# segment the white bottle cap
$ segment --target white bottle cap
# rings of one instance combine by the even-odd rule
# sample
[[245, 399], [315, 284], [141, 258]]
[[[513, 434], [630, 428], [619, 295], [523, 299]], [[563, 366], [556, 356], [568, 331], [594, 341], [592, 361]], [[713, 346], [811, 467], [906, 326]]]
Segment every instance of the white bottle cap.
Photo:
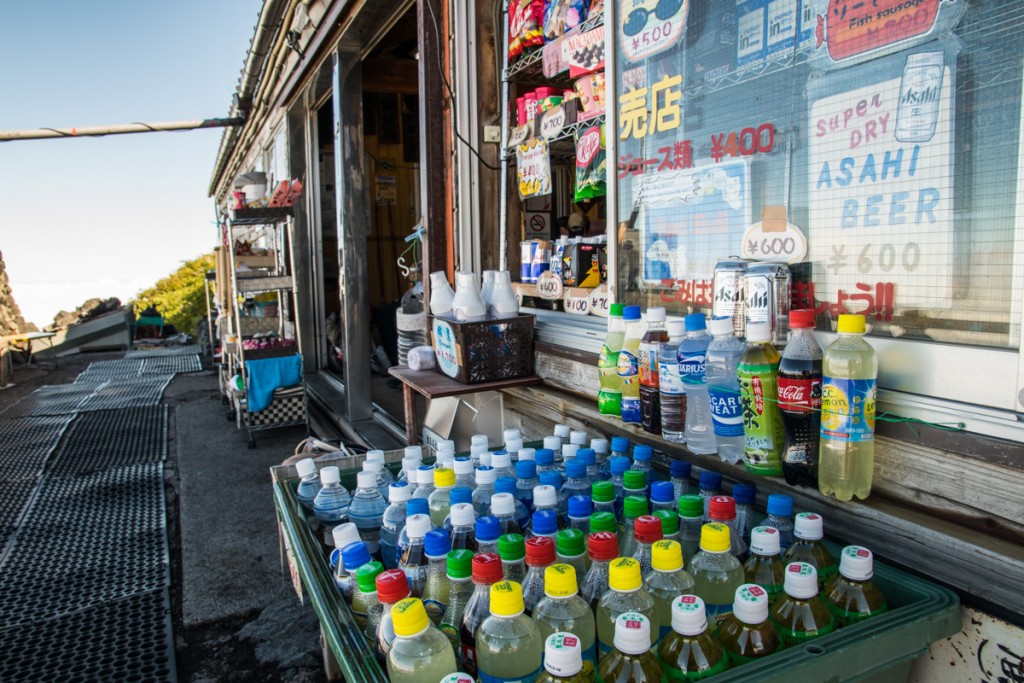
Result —
[[666, 326], [669, 337], [678, 338], [685, 337], [686, 333], [685, 325], [685, 321], [673, 319], [667, 322]]
[[518, 459], [521, 461], [535, 461], [535, 448], [521, 448], [518, 452]]
[[458, 503], [450, 507], [450, 521], [453, 526], [472, 526], [475, 521], [475, 512], [472, 504], [468, 503]]
[[479, 453], [478, 458], [479, 464], [483, 466], [492, 466], [492, 454], [489, 450], [484, 450]]
[[615, 629], [613, 642], [615, 649], [626, 654], [637, 655], [649, 651], [651, 647], [651, 625], [649, 619], [640, 613], [632, 612], [626, 612], [615, 618]]
[[367, 451], [365, 457], [366, 461], [378, 461], [382, 463], [385, 461], [385, 455], [383, 450], [376, 449]]
[[707, 325], [708, 332], [714, 336], [718, 336], [728, 334], [734, 334], [734, 329], [732, 317], [719, 317], [717, 318], [712, 318]]
[[383, 471], [384, 463], [380, 461], [364, 461], [363, 466], [363, 472], [373, 473], [375, 476], [380, 474]]
[[512, 428], [503, 430], [503, 439], [506, 444], [510, 440], [517, 439], [521, 439], [521, 433], [519, 429]]
[[807, 512], [801, 512], [796, 515], [794, 522], [794, 536], [800, 539], [814, 541], [823, 539], [823, 520], [821, 516], [815, 513]]
[[773, 555], [777, 555], [781, 552], [780, 535], [777, 529], [773, 527], [759, 526], [752, 529], [751, 536], [750, 550], [755, 554], [768, 556]]
[[579, 446], [586, 446], [588, 442], [588, 437], [586, 432], [582, 431], [577, 431], [573, 430], [575, 431], [571, 431], [570, 438], [570, 443]]
[[438, 467], [442, 467], [450, 469], [454, 469], [454, 464], [455, 458], [454, 453], [442, 452], [444, 453], [438, 453], [436, 458]]
[[562, 456], [563, 460], [569, 460], [575, 458], [579, 448], [579, 444], [564, 444], [561, 448]]
[[408, 478], [411, 480], [411, 474], [417, 469], [421, 462], [419, 459], [410, 457], [403, 457], [402, 462], [402, 470], [406, 472]]
[[560, 424], [554, 426], [553, 435], [561, 439], [566, 439], [570, 438], [571, 430], [569, 426]]
[[685, 636], [697, 636], [704, 632], [707, 628], [706, 609], [703, 600], [695, 595], [681, 595], [673, 600], [671, 604], [671, 625], [674, 631]]
[[771, 339], [771, 331], [770, 324], [766, 322], [749, 322], [746, 326], [746, 337], [748, 342], [762, 342]]
[[326, 466], [320, 470], [321, 483], [325, 486], [333, 484], [340, 484], [340, 472], [338, 467], [334, 466]]
[[506, 452], [497, 452], [492, 454], [492, 466], [496, 469], [507, 469], [511, 468], [511, 456]]
[[544, 668], [553, 676], [564, 677], [574, 676], [582, 670], [582, 656], [580, 640], [576, 635], [566, 632], [554, 632], [546, 639], [545, 646]]
[[818, 593], [817, 576], [817, 571], [813, 565], [803, 562], [795, 562], [787, 565], [784, 580], [784, 591], [791, 597], [804, 600], [812, 598]]
[[507, 439], [505, 443], [505, 450], [511, 453], [520, 451], [523, 447], [523, 440], [517, 437], [515, 438]]
[[482, 466], [475, 469], [475, 482], [477, 486], [488, 484], [494, 484], [496, 480], [496, 473], [492, 466]]
[[873, 553], [865, 547], [851, 545], [844, 548], [841, 555], [839, 571], [842, 576], [854, 581], [864, 581], [873, 578]]
[[357, 488], [375, 488], [377, 481], [377, 473], [370, 471], [364, 471], [357, 473]]
[[605, 438], [593, 438], [590, 442], [590, 448], [595, 451], [595, 454], [602, 455], [607, 455], [610, 451], [609, 440]]
[[417, 481], [418, 485], [433, 485], [434, 475], [434, 466], [419, 466], [416, 471]]
[[561, 439], [556, 436], [548, 436], [543, 438], [543, 447], [556, 453], [560, 451], [562, 443]]
[[476, 434], [471, 437], [471, 446], [482, 446], [486, 449], [489, 445], [488, 435], [482, 434]]
[[456, 475], [462, 475], [473, 474], [474, 467], [471, 459], [467, 458], [453, 460], [453, 468]]
[[446, 439], [438, 441], [436, 450], [439, 452], [455, 452], [455, 442], [449, 439]]
[[332, 529], [332, 537], [336, 549], [340, 550], [349, 544], [357, 542], [361, 540], [357, 527], [354, 523], [349, 522], [338, 525]]
[[413, 487], [405, 482], [396, 482], [390, 484], [388, 488], [389, 501], [393, 503], [399, 502], [406, 502], [411, 498], [412, 488]]
[[300, 478], [304, 478], [315, 473], [316, 471], [316, 466], [314, 460], [311, 458], [306, 458], [299, 461], [295, 464], [297, 474]]
[[663, 307], [649, 307], [646, 312], [647, 322], [664, 322], [666, 318], [666, 309]]
[[762, 587], [756, 584], [744, 584], [736, 589], [733, 607], [733, 611], [737, 619], [744, 623], [752, 625], [760, 624], [767, 620], [769, 613], [769, 606], [767, 593]]
[[491, 498], [491, 514], [496, 515], [513, 515], [515, 512], [515, 499], [511, 493], [494, 493]]
[[551, 507], [557, 505], [557, 492], [553, 486], [549, 485], [538, 485], [533, 488], [534, 504], [535, 507]]
[[415, 445], [405, 447], [404, 452], [404, 457], [413, 457], [422, 460], [423, 456], [423, 451], [422, 446]]
[[423, 514], [415, 514], [408, 517], [406, 525], [407, 536], [411, 539], [422, 539], [432, 528], [431, 521], [429, 515]]

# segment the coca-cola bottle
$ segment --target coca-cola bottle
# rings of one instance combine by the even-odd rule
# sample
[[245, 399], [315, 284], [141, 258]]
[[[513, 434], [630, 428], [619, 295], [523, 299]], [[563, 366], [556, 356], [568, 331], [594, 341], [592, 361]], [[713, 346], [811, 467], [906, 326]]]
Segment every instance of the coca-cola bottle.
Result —
[[802, 484], [817, 488], [820, 415], [822, 400], [822, 349], [814, 337], [814, 312], [809, 309], [790, 310], [789, 319], [791, 335], [781, 359], [779, 371], [778, 398], [787, 437], [787, 445], [782, 458], [783, 474], [790, 485]]

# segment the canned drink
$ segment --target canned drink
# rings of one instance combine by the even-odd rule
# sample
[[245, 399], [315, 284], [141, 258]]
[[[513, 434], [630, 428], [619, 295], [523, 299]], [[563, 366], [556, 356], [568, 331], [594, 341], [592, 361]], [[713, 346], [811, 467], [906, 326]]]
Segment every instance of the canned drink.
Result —
[[520, 269], [521, 282], [526, 283], [534, 282], [536, 280], [531, 280], [532, 263], [537, 243], [533, 240], [521, 241], [521, 271]]
[[541, 274], [550, 268], [551, 248], [551, 243], [546, 240], [535, 240], [536, 244], [531, 265], [530, 277], [532, 282], [536, 282]]
[[788, 342], [788, 319], [791, 303], [790, 298], [791, 274], [787, 265], [773, 262], [759, 262], [747, 265], [743, 278], [743, 285], [745, 297], [745, 319], [747, 324], [754, 322], [768, 322], [772, 330], [772, 342], [779, 349]]
[[751, 260], [735, 257], [731, 257], [716, 263], [713, 276], [713, 283], [712, 318], [727, 317], [733, 319], [734, 334], [740, 338], [745, 338], [745, 300], [743, 286], [743, 276], [746, 269]]

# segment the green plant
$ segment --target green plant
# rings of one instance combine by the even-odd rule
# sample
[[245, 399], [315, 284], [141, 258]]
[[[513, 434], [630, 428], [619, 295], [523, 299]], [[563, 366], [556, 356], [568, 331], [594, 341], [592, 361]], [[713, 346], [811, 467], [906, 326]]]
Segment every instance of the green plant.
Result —
[[131, 305], [136, 316], [152, 305], [164, 318], [165, 322], [173, 326], [180, 332], [186, 332], [196, 337], [199, 321], [206, 317], [206, 297], [204, 289], [206, 273], [214, 267], [214, 254], [206, 254], [185, 262], [174, 272], [156, 282], [152, 287], [138, 293]]

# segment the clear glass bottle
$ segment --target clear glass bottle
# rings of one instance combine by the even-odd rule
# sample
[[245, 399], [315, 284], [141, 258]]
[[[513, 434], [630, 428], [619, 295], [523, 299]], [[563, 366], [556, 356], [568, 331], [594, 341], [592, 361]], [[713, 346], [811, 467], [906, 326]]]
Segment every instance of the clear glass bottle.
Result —
[[396, 637], [388, 654], [387, 670], [390, 683], [421, 683], [425, 681], [438, 681], [457, 670], [456, 659], [450, 643], [430, 621], [421, 602], [415, 598], [408, 598], [395, 603], [391, 612]]
[[635, 521], [638, 517], [648, 514], [648, 503], [646, 497], [640, 496], [627, 496], [624, 500], [622, 525], [619, 537], [620, 555], [624, 557], [631, 557], [636, 550], [635, 533]]
[[521, 461], [516, 463], [516, 497], [526, 508], [528, 512], [532, 512], [534, 504], [533, 488], [539, 484], [539, 480], [536, 472], [536, 465], [534, 461]]
[[783, 554], [794, 541], [794, 529], [793, 512], [794, 504], [791, 496], [784, 494], [770, 494], [767, 503], [767, 510], [768, 516], [762, 520], [758, 526], [772, 526], [780, 531], [780, 546]]
[[498, 541], [498, 553], [502, 562], [504, 581], [513, 581], [520, 585], [526, 576], [525, 553], [525, 542], [523, 536], [517, 533], [510, 533], [501, 535]]
[[755, 584], [743, 584], [735, 590], [735, 598], [731, 614], [719, 623], [718, 638], [733, 667], [764, 658], [783, 648], [781, 640], [775, 628], [769, 619], [769, 608], [766, 590]]
[[591, 683], [594, 679], [594, 670], [586, 674], [583, 670], [584, 666], [579, 636], [566, 632], [557, 632], [548, 636], [545, 642], [544, 670], [536, 679], [535, 683]]
[[446, 569], [449, 582], [449, 593], [448, 604], [440, 624], [439, 628], [452, 644], [454, 650], [459, 653], [460, 647], [460, 638], [459, 631], [465, 610], [474, 590], [471, 578], [471, 572], [473, 557], [472, 551], [464, 549], [450, 551], [446, 560]]
[[315, 463], [312, 458], [305, 458], [295, 463], [296, 473], [299, 478], [299, 482], [296, 489], [296, 498], [301, 505], [305, 508], [307, 512], [313, 512], [313, 506], [314, 500], [321, 487], [320, 479], [317, 472]]
[[357, 569], [354, 574], [357, 588], [353, 593], [352, 603], [350, 609], [358, 630], [365, 631], [372, 612], [376, 611], [375, 618], [379, 620], [380, 604], [377, 596], [375, 579], [377, 575], [384, 571], [382, 563], [376, 561], [372, 561], [364, 564]]
[[[335, 583], [345, 600], [350, 604], [352, 599], [353, 583], [352, 575], [345, 566], [343, 549], [354, 543], [361, 543], [356, 526], [349, 522], [337, 526], [331, 531], [335, 548], [331, 556], [331, 563]], [[362, 563], [370, 561], [368, 550]]]
[[708, 514], [710, 522], [723, 524], [729, 527], [730, 533], [731, 552], [741, 563], [745, 561], [747, 554], [747, 545], [737, 526], [735, 507], [735, 500], [730, 496], [713, 496], [709, 503], [709, 510]]
[[657, 510], [652, 515], [660, 520], [662, 527], [662, 539], [665, 540], [679, 541], [679, 521], [678, 514], [674, 510]]
[[434, 469], [433, 474], [434, 489], [428, 497], [428, 503], [431, 520], [435, 527], [441, 527], [445, 518], [449, 512], [451, 503], [450, 494], [456, 483], [455, 472], [451, 469], [439, 467]]
[[587, 602], [591, 609], [596, 611], [599, 602], [604, 593], [608, 590], [610, 562], [618, 556], [618, 544], [616, 534], [608, 531], [597, 531], [591, 533], [588, 540], [588, 551], [591, 562], [590, 568], [579, 583], [580, 596]]
[[487, 466], [480, 466], [475, 469], [475, 477], [476, 487], [473, 492], [473, 505], [477, 516], [481, 517], [489, 514], [491, 497], [494, 493], [494, 486], [496, 478], [493, 467]]
[[689, 570], [694, 579], [695, 584], [694, 593], [703, 599], [708, 617], [718, 625], [730, 612], [735, 598], [736, 589], [744, 583], [744, 568], [730, 551], [730, 532], [727, 526], [710, 522], [702, 527], [700, 550], [689, 563]]
[[578, 595], [577, 574], [572, 566], [562, 563], [556, 563], [545, 569], [544, 596], [535, 608], [533, 616], [544, 638], [558, 632], [572, 633], [580, 639], [585, 675], [593, 676], [597, 663], [596, 638], [596, 624], [593, 611], [584, 599]]
[[651, 515], [643, 515], [635, 519], [634, 526], [634, 537], [635, 543], [633, 557], [639, 564], [642, 577], [646, 575], [652, 568], [652, 549], [655, 542], [662, 540], [662, 528], [660, 519]]
[[711, 497], [721, 494], [722, 475], [718, 472], [704, 471], [699, 474], [699, 495], [703, 502], [703, 517], [705, 524], [708, 520], [708, 509]]
[[585, 537], [582, 531], [570, 528], [559, 531], [556, 538], [556, 557], [558, 562], [572, 566], [578, 576], [584, 576], [589, 568], [589, 558], [585, 546]]
[[675, 541], [661, 540], [653, 543], [652, 558], [652, 569], [643, 577], [658, 610], [660, 627], [659, 640], [672, 631], [672, 601], [681, 595], [693, 594], [695, 586], [693, 577], [683, 569], [683, 558], [680, 544]]
[[638, 612], [649, 618], [651, 627], [648, 648], [656, 643], [660, 626], [655, 601], [643, 583], [639, 563], [632, 558], [620, 557], [612, 561], [609, 567], [609, 588], [601, 597], [596, 612], [599, 646], [602, 658], [612, 650], [615, 633], [615, 622], [620, 615], [627, 612]]
[[377, 597], [381, 606], [381, 612], [376, 624], [369, 620], [365, 634], [379, 663], [386, 665], [387, 654], [395, 638], [394, 626], [391, 611], [394, 604], [403, 599], [411, 597], [406, 576], [400, 569], [389, 569], [378, 574], [376, 578]]
[[644, 614], [633, 612], [627, 612], [618, 616], [614, 622], [614, 648], [606, 655], [602, 657], [598, 671], [598, 679], [604, 683], [658, 683], [662, 681], [663, 673], [650, 642], [654, 636], [656, 625]]
[[482, 553], [497, 553], [497, 543], [501, 533], [500, 521], [492, 515], [477, 517], [475, 525], [475, 532], [477, 544], [477, 552]]
[[840, 626], [847, 626], [878, 615], [887, 611], [887, 603], [885, 597], [873, 582], [873, 555], [869, 549], [859, 546], [846, 546], [841, 553], [839, 575], [827, 587], [825, 595], [827, 605]]
[[487, 681], [533, 680], [540, 672], [544, 649], [542, 636], [536, 623], [525, 614], [521, 586], [515, 581], [503, 581], [490, 586], [490, 615], [481, 624], [476, 634], [476, 651], [480, 680]]
[[750, 554], [744, 566], [744, 574], [745, 582], [759, 585], [767, 591], [770, 606], [782, 595], [785, 575], [785, 565], [780, 555], [779, 532], [773, 527], [758, 526], [751, 533]]
[[502, 534], [514, 533], [517, 534], [522, 534], [522, 528], [516, 518], [516, 503], [515, 499], [511, 493], [499, 493], [494, 494], [491, 499], [491, 515], [498, 519], [501, 529]]
[[679, 498], [678, 508], [680, 528], [679, 538], [683, 551], [684, 563], [688, 565], [699, 550], [701, 530], [704, 522], [704, 501], [697, 494], [686, 494]]
[[753, 506], [756, 498], [756, 488], [754, 484], [737, 483], [733, 486], [732, 493], [736, 507], [736, 528], [745, 540], [750, 539], [752, 530], [757, 524], [756, 514]]
[[800, 562], [806, 562], [816, 569], [820, 589], [824, 589], [838, 574], [838, 564], [823, 542], [823, 518], [816, 513], [802, 512], [796, 515], [794, 521], [794, 541], [787, 550], [784, 557], [785, 563]]
[[474, 590], [465, 609], [459, 632], [460, 636], [460, 649], [459, 658], [462, 670], [475, 677], [478, 673], [476, 649], [476, 634], [479, 627], [490, 612], [490, 587], [494, 584], [502, 581], [502, 565], [499, 556], [493, 553], [482, 553], [475, 556], [472, 561], [472, 578]]
[[573, 496], [568, 499], [568, 528], [575, 529], [581, 532], [584, 538], [590, 533], [590, 516], [594, 510], [592, 501], [590, 495], [583, 495], [581, 496]]
[[425, 554], [428, 561], [427, 576], [421, 598], [429, 618], [435, 625], [440, 624], [448, 604], [449, 586], [447, 575], [447, 555], [452, 549], [448, 533], [441, 529], [436, 529], [428, 532], [424, 538]]
[[785, 648], [799, 645], [832, 632], [837, 626], [836, 620], [819, 595], [817, 572], [813, 566], [805, 562], [792, 562], [786, 566], [784, 586], [784, 593], [770, 609], [770, 618]]
[[591, 489], [591, 498], [594, 512], [607, 512], [615, 515], [615, 496], [614, 483], [610, 481], [593, 482]]
[[346, 488], [340, 484], [340, 473], [337, 466], [327, 466], [320, 470], [321, 489], [314, 497], [313, 510], [317, 520], [323, 527], [325, 532], [324, 543], [331, 537], [331, 530], [336, 526], [347, 521], [349, 506], [352, 498]]
[[531, 616], [537, 604], [544, 596], [544, 580], [546, 568], [556, 561], [555, 544], [551, 537], [543, 536], [529, 538], [525, 543], [527, 572], [522, 584], [523, 596], [526, 613]]
[[673, 599], [671, 606], [672, 629], [661, 641], [658, 650], [658, 657], [665, 672], [665, 681], [691, 681], [709, 678], [728, 669], [729, 663], [724, 651], [708, 627], [704, 604], [697, 595], [683, 594]]
[[672, 459], [670, 465], [670, 479], [673, 485], [673, 495], [676, 502], [681, 496], [691, 494], [692, 486], [690, 480], [692, 469], [691, 463], [681, 460]]
[[421, 596], [426, 583], [428, 564], [424, 538], [431, 529], [431, 522], [428, 515], [414, 514], [409, 517], [404, 532], [408, 538], [408, 545], [404, 547], [399, 562], [399, 568], [405, 572], [408, 577], [413, 597]]
[[676, 498], [674, 494], [674, 487], [671, 481], [654, 481], [650, 487], [650, 499], [652, 512], [660, 510], [674, 510], [676, 506]]
[[434, 465], [421, 465], [416, 469], [417, 486], [413, 493], [413, 499], [425, 499], [429, 501], [430, 496], [434, 490], [434, 477], [433, 473]]
[[474, 527], [475, 521], [475, 514], [472, 504], [467, 502], [454, 503], [449, 514], [451, 543], [453, 549], [468, 549], [475, 552], [478, 548]]
[[410, 486], [404, 482], [394, 482], [389, 487], [389, 504], [382, 516], [380, 535], [380, 542], [382, 561], [386, 569], [391, 569], [397, 567], [397, 556], [396, 552], [399, 534], [406, 521], [407, 513], [407, 502], [411, 495]]
[[377, 474], [368, 470], [357, 473], [357, 486], [349, 507], [349, 519], [357, 526], [361, 538], [373, 556], [381, 556], [380, 541], [383, 514], [389, 505], [377, 488]]

